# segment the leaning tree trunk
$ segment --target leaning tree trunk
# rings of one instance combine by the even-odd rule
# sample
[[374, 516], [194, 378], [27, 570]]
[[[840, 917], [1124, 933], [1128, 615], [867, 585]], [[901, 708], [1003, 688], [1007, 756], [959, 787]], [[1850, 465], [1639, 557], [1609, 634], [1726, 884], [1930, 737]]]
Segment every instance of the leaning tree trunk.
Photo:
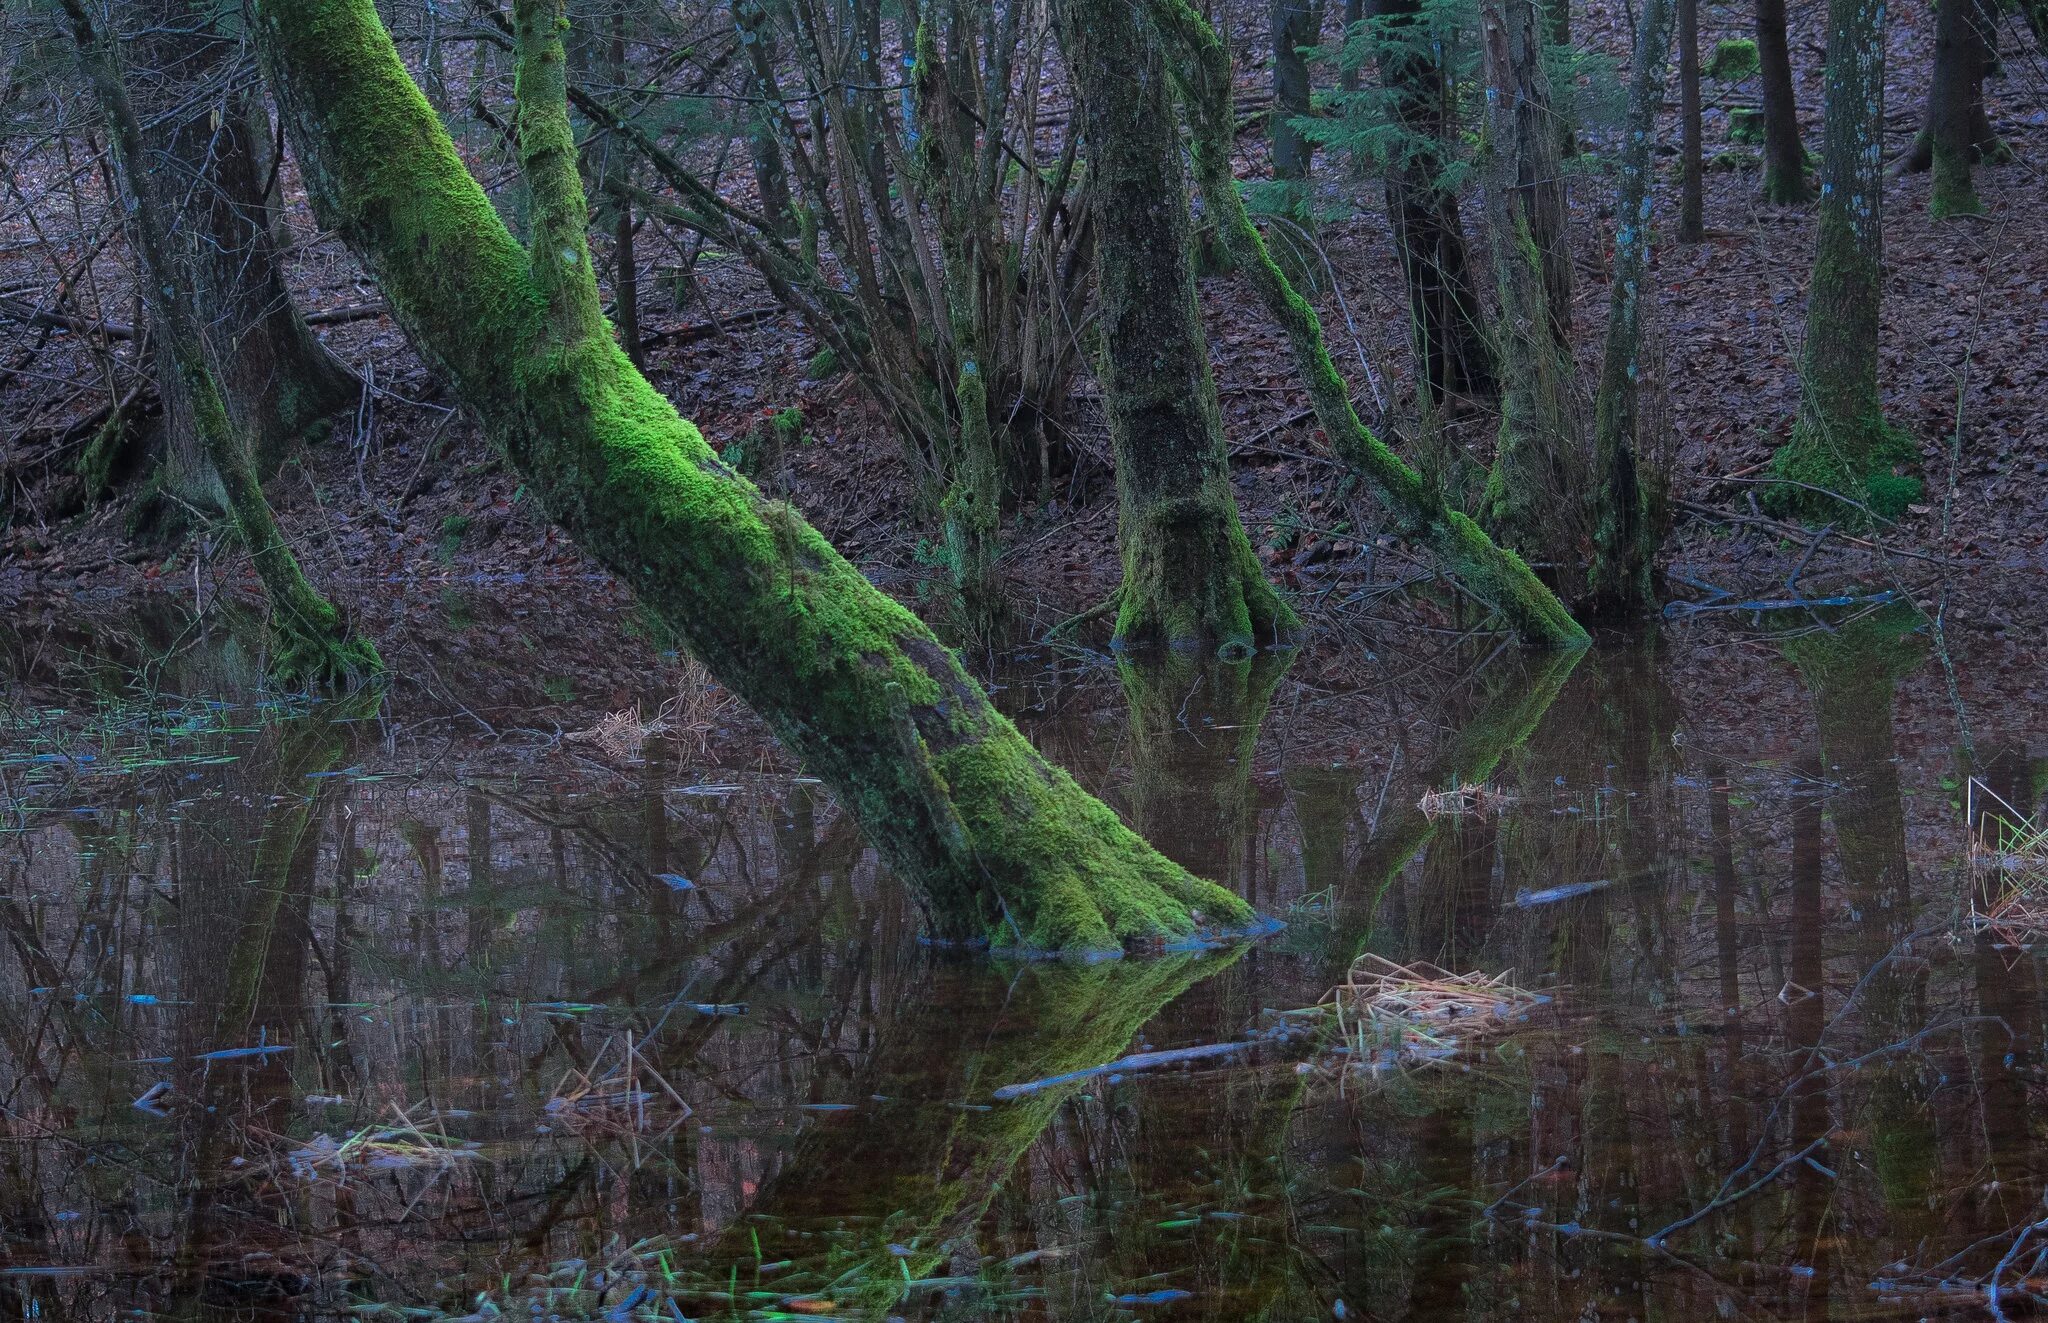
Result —
[[1756, 0], [1755, 27], [1765, 132], [1763, 190], [1767, 202], [1793, 206], [1811, 199], [1806, 177], [1805, 149], [1801, 140], [1788, 38], [1786, 0]]
[[1982, 214], [1985, 209], [1974, 188], [1972, 165], [1980, 160], [1998, 158], [2003, 145], [1990, 124], [1984, 103], [1983, 86], [1994, 60], [1994, 41], [1999, 15], [1995, 0], [1941, 0], [1937, 5], [1936, 47], [1924, 127], [1899, 166], [1904, 171], [1934, 170], [1929, 210], [1936, 219]]
[[1061, 41], [1079, 96], [1093, 186], [1110, 200], [1097, 222], [1098, 303], [1103, 350], [1100, 364], [1116, 466], [1123, 578], [1115, 636], [1130, 647], [1207, 646], [1242, 654], [1292, 625], [1294, 617], [1267, 583], [1238, 514], [1218, 405], [1196, 298], [1192, 234], [1176, 121], [1159, 43], [1137, 6], [1125, 0], [1065, 0], [1060, 11]]
[[1407, 289], [1417, 373], [1429, 402], [1438, 406], [1453, 395], [1489, 397], [1496, 391], [1492, 355], [1470, 270], [1469, 252], [1454, 190], [1442, 186], [1447, 165], [1445, 108], [1448, 99], [1445, 70], [1439, 57], [1423, 49], [1424, 21], [1421, 0], [1379, 0], [1374, 13], [1388, 39], [1379, 61], [1381, 82], [1392, 103], [1394, 116], [1412, 140], [1429, 146], [1404, 152], [1388, 166], [1385, 182], [1386, 201]]
[[192, 265], [175, 250], [169, 214], [152, 171], [140, 121], [128, 97], [114, 35], [96, 26], [84, 0], [63, 0], [84, 69], [109, 123], [110, 138], [146, 303], [174, 373], [165, 379], [165, 391], [186, 411], [223, 488], [235, 526], [251, 555], [269, 601], [269, 621], [277, 651], [271, 662], [272, 673], [289, 680], [323, 681], [344, 679], [382, 668], [372, 645], [350, 635], [337, 610], [310, 585], [284, 539], [261, 489], [247, 433], [238, 430], [209, 357], [193, 292]]
[[1238, 266], [1249, 277], [1260, 300], [1285, 331], [1318, 420], [1339, 458], [1382, 496], [1401, 533], [1431, 547], [1468, 591], [1500, 613], [1524, 646], [1583, 647], [1590, 640], [1562, 604], [1519, 557], [1495, 544], [1467, 515], [1450, 507], [1440, 493], [1357, 418], [1348, 387], [1330, 359], [1316, 313], [1286, 280], [1251, 221], [1230, 168], [1234, 120], [1229, 56], [1212, 28], [1186, 0], [1144, 0], [1171, 51], [1169, 66], [1186, 102], [1193, 133], [1193, 160], [1200, 189]]
[[1829, 0], [1823, 166], [1817, 245], [1808, 303], [1802, 365], [1802, 404], [1792, 435], [1774, 457], [1774, 474], [1785, 481], [1770, 489], [1769, 499], [1780, 512], [1802, 511], [1828, 519], [1860, 517], [1866, 508], [1883, 517], [1896, 516], [1920, 492], [1917, 481], [1893, 476], [1893, 466], [1914, 460], [1917, 448], [1883, 417], [1878, 380], [1879, 321], [1882, 274], [1884, 0]]
[[1273, 178], [1293, 182], [1307, 179], [1315, 147], [1291, 122], [1311, 113], [1311, 85], [1308, 64], [1300, 49], [1315, 43], [1316, 0], [1271, 0], [1270, 25], [1272, 42], [1274, 107], [1271, 113], [1269, 136]]
[[443, 371], [553, 519], [677, 629], [697, 657], [765, 720], [861, 823], [881, 855], [926, 898], [938, 935], [1041, 949], [1099, 949], [1252, 918], [1242, 900], [1168, 862], [1031, 747], [917, 618], [873, 586], [788, 505], [769, 499], [730, 470], [612, 343], [589, 272], [585, 209], [562, 87], [559, 0], [520, 0], [520, 155], [535, 202], [531, 250], [513, 239], [410, 78], [369, 0], [255, 0], [255, 38], [293, 134], [317, 211], [366, 262], [415, 345]]
[[[169, 235], [192, 278], [190, 288], [201, 325], [208, 328], [220, 383], [234, 418], [254, 444], [257, 473], [269, 473], [333, 413], [356, 399], [360, 384], [316, 339], [295, 304], [283, 274], [268, 183], [275, 171], [267, 114], [248, 88], [238, 46], [227, 36], [207, 30], [191, 5], [169, 0], [152, 0], [139, 8], [138, 56], [157, 75], [150, 104], [140, 108], [145, 147], [160, 170], [166, 164], [176, 173], [175, 193], [189, 198]], [[167, 393], [163, 482], [175, 495], [208, 506], [222, 506], [224, 492], [207, 455], [200, 422], [175, 390]], [[159, 372], [167, 381], [179, 372], [167, 336], [155, 341]]]
[[1616, 209], [1615, 251], [1603, 369], [1595, 405], [1594, 492], [1594, 552], [1587, 591], [1596, 613], [1627, 617], [1645, 612], [1653, 602], [1651, 575], [1658, 540], [1640, 461], [1638, 392], [1641, 361], [1643, 304], [1647, 286], [1652, 212], [1651, 174], [1656, 115], [1663, 96], [1673, 0], [1646, 0], [1638, 22]]

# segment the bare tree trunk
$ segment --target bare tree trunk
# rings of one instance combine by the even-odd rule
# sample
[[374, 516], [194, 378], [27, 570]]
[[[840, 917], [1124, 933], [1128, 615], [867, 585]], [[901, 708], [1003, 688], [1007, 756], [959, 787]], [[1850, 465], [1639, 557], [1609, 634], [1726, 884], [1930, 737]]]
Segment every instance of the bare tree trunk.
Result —
[[1765, 130], [1763, 191], [1767, 202], [1795, 206], [1811, 199], [1806, 177], [1805, 150], [1801, 140], [1788, 40], [1786, 0], [1756, 0], [1755, 26]]
[[774, 25], [767, 20], [762, 0], [732, 0], [733, 20], [748, 61], [750, 93], [760, 102], [741, 110], [746, 117], [745, 136], [760, 199], [760, 212], [776, 232], [786, 235], [793, 232], [791, 190], [775, 125], [775, 108], [769, 103], [778, 95], [775, 75], [776, 41]]
[[1455, 193], [1442, 185], [1447, 153], [1438, 149], [1450, 131], [1444, 114], [1448, 94], [1442, 61], [1422, 49], [1422, 0], [1378, 0], [1374, 14], [1390, 41], [1380, 61], [1380, 78], [1393, 103], [1393, 113], [1413, 140], [1431, 147], [1405, 152], [1388, 169], [1385, 181], [1386, 198], [1407, 289], [1418, 376], [1430, 403], [1439, 406], [1455, 394], [1487, 398], [1496, 391], [1493, 358], [1470, 269], [1468, 248]]
[[1983, 85], [1993, 63], [1998, 13], [1995, 0], [1942, 0], [1937, 5], [1936, 47], [1924, 126], [1899, 166], [1903, 171], [1934, 170], [1930, 210], [1935, 219], [1983, 213], [1984, 208], [1974, 189], [1972, 166], [1981, 159], [1998, 159], [2005, 149], [1990, 124], [1984, 105]]
[[114, 35], [96, 28], [84, 0], [63, 0], [83, 66], [106, 116], [145, 299], [173, 373], [164, 379], [165, 394], [176, 398], [187, 415], [224, 490], [229, 511], [254, 562], [269, 602], [271, 631], [277, 648], [270, 667], [280, 678], [318, 682], [343, 679], [382, 669], [374, 647], [351, 636], [337, 610], [307, 582], [263, 495], [246, 430], [237, 428], [209, 356], [195, 298], [194, 264], [173, 247], [171, 223], [152, 170], [139, 119], [128, 97]]
[[[1657, 112], [1663, 96], [1673, 0], [1646, 0], [1638, 22], [1616, 212], [1617, 226], [1604, 363], [1595, 408], [1594, 501], [1594, 558], [1587, 588], [1596, 613], [1611, 616], [1635, 616], [1653, 604], [1652, 568], [1658, 540], [1641, 462], [1638, 399], [1641, 359], [1643, 307], [1647, 290], [1652, 211], [1652, 150]], [[1697, 0], [1677, 0], [1682, 8]]]
[[1488, 92], [1487, 151], [1491, 165], [1486, 190], [1489, 235], [1501, 305], [1498, 366], [1503, 406], [1498, 447], [1484, 498], [1483, 518], [1501, 540], [1526, 553], [1564, 560], [1574, 557], [1578, 534], [1567, 518], [1581, 489], [1583, 436], [1573, 403], [1574, 366], [1570, 338], [1571, 269], [1565, 229], [1566, 215], [1549, 83], [1541, 57], [1540, 13], [1535, 0], [1505, 0], [1482, 8], [1484, 56]]
[[[1366, 10], [1366, 0], [1344, 0], [1341, 38], [1348, 42], [1355, 26], [1362, 21]], [[1358, 63], [1346, 60], [1342, 65], [1339, 82], [1340, 90], [1346, 93], [1352, 93], [1358, 91], [1360, 76]]]
[[[608, 141], [604, 164], [610, 205], [613, 215], [614, 263], [614, 298], [617, 334], [630, 362], [638, 369], [644, 366], [638, 305], [638, 276], [633, 211], [630, 195], [630, 160], [623, 139]], [[624, 9], [613, 13], [609, 64], [613, 86], [624, 86], [627, 63], [627, 35]]]
[[1681, 115], [1681, 158], [1682, 180], [1681, 203], [1677, 238], [1680, 243], [1698, 243], [1704, 238], [1703, 160], [1700, 54], [1698, 30], [1699, 0], [1677, 0]]
[[1310, 71], [1300, 48], [1315, 43], [1314, 22], [1318, 12], [1315, 0], [1271, 0], [1270, 17], [1275, 105], [1271, 113], [1269, 134], [1273, 175], [1278, 180], [1306, 180], [1315, 148], [1290, 121], [1309, 115], [1311, 107]]

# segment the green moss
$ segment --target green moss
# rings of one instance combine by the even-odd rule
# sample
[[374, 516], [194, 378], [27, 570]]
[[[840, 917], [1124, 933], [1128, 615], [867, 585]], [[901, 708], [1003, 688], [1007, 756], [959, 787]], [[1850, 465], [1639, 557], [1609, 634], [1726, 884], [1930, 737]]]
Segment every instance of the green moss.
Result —
[[[585, 259], [530, 259], [497, 216], [408, 76], [368, 0], [256, 0], [257, 34], [320, 212], [371, 268], [415, 345], [440, 364], [551, 518], [640, 595], [720, 681], [761, 715], [806, 767], [831, 787], [897, 875], [920, 890], [943, 937], [996, 935], [1002, 945], [1097, 950], [1187, 933], [1201, 921], [1242, 923], [1251, 913], [1242, 901], [1170, 864], [1029, 746], [918, 619], [872, 585], [787, 504], [770, 499], [716, 455], [700, 433], [634, 369], [576, 285], [593, 285]], [[521, 146], [531, 171], [555, 172], [549, 206], [575, 201], [544, 134]], [[532, 71], [522, 70], [522, 121], [558, 70], [528, 37]], [[572, 219], [536, 219], [536, 233]]]
[[1766, 136], [1766, 120], [1762, 109], [1743, 107], [1730, 110], [1727, 137], [1730, 142], [1748, 146], [1762, 145]]
[[1932, 185], [1930, 200], [1930, 214], [1936, 221], [1965, 216], [1981, 216], [1987, 211], [1974, 187], [1972, 167], [1967, 153], [1947, 151], [1938, 142], [1933, 150]]
[[1774, 457], [1770, 473], [1786, 482], [1766, 489], [1763, 505], [1775, 514], [1800, 516], [1847, 526], [1861, 526], [1869, 521], [1857, 503], [1883, 519], [1895, 519], [1923, 494], [1921, 480], [1896, 473], [1894, 469], [1919, 463], [1918, 448], [1910, 436], [1878, 415], [1867, 415], [1857, 423], [1826, 428], [1802, 421]]
[[1746, 37], [1718, 41], [1711, 56], [1700, 71], [1707, 77], [1726, 82], [1741, 82], [1755, 75], [1760, 70], [1760, 57], [1755, 41]]
[[969, 756], [941, 754], [933, 760], [979, 856], [991, 866], [990, 894], [980, 916], [981, 933], [994, 947], [1069, 953], [1115, 953], [1126, 943], [1188, 936], [1203, 928], [1239, 928], [1255, 919], [1250, 905], [1226, 889], [1198, 878], [1161, 856], [1060, 769], [1046, 765], [1012, 729], [1007, 739], [982, 741]]
[[1499, 547], [1468, 517], [1445, 506], [1442, 497], [1358, 418], [1347, 386], [1328, 354], [1319, 318], [1274, 261], [1245, 208], [1230, 164], [1234, 132], [1229, 58], [1215, 32], [1187, 0], [1147, 0], [1157, 22], [1182, 45], [1168, 64], [1184, 91], [1194, 139], [1192, 155], [1201, 191], [1234, 258], [1248, 274], [1268, 312], [1283, 325], [1321, 426], [1341, 459], [1382, 494], [1405, 533], [1426, 542], [1470, 591], [1495, 608], [1524, 643], [1532, 647], [1575, 648], [1587, 646], [1590, 638], [1557, 598], [1513, 552]]
[[837, 351], [829, 347], [821, 350], [810, 359], [806, 367], [806, 375], [808, 379], [815, 381], [827, 380], [839, 374], [841, 366]]

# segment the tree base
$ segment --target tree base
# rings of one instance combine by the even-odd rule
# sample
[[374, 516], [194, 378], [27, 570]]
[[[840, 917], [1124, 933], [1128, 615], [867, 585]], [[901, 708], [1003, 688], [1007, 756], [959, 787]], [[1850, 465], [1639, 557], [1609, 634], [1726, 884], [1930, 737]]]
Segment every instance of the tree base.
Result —
[[1002, 952], [1033, 955], [1116, 956], [1128, 946], [1162, 945], [1253, 929], [1260, 919], [1247, 901], [1167, 860], [1064, 772], [1041, 759], [1019, 733], [1012, 731], [954, 751], [937, 753], [933, 761], [955, 808], [968, 851], [980, 867], [983, 883], [971, 897], [934, 896], [936, 930], [946, 939], [984, 942]]
[[1874, 412], [1856, 423], [1834, 423], [1802, 419], [1772, 460], [1770, 474], [1781, 481], [1765, 490], [1762, 504], [1774, 514], [1824, 520], [1842, 526], [1859, 526], [1872, 517], [1893, 520], [1922, 495], [1921, 480], [1896, 473], [1895, 468], [1919, 463], [1918, 448], [1909, 435]]
[[1297, 627], [1297, 617], [1266, 580], [1233, 504], [1226, 499], [1170, 503], [1126, 519], [1124, 531], [1124, 574], [1114, 635], [1116, 646], [1130, 650], [1215, 648], [1220, 656], [1239, 659], [1253, 655], [1261, 640], [1277, 641]]
[[344, 686], [382, 673], [384, 667], [379, 653], [371, 642], [346, 630], [336, 609], [323, 601], [327, 624], [289, 620], [274, 614], [270, 622], [273, 651], [269, 672], [276, 681], [313, 688]]
[[1788, 169], [1766, 164], [1762, 189], [1763, 200], [1772, 205], [1794, 206], [1805, 205], [1814, 199], [1804, 168]]

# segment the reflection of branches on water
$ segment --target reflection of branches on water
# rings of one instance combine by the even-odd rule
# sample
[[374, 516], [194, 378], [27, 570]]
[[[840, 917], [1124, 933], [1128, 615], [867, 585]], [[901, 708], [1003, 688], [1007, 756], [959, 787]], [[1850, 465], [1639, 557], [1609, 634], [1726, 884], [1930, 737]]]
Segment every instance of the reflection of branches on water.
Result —
[[[1812, 1045], [1797, 1047], [1819, 1063], [1789, 1075], [1765, 1114], [1747, 1158], [1725, 1175], [1714, 1195], [1703, 1204], [1646, 1234], [1555, 1222], [1544, 1217], [1543, 1205], [1519, 1202], [1513, 1196], [1527, 1186], [1568, 1168], [1569, 1159], [1560, 1157], [1549, 1166], [1516, 1183], [1482, 1210], [1482, 1219], [1497, 1223], [1507, 1211], [1524, 1232], [1542, 1231], [1564, 1238], [1631, 1246], [1719, 1281], [1704, 1265], [1675, 1251], [1672, 1238], [1758, 1195], [1788, 1175], [1806, 1169], [1832, 1181], [1838, 1174], [1819, 1159], [1846, 1123], [1839, 1117], [1816, 1137], [1772, 1162], [1767, 1157], [1786, 1107], [1806, 1093], [1810, 1086], [1855, 1074], [1873, 1064], [1919, 1051], [1929, 1040], [1978, 1027], [1995, 1027], [2013, 1035], [2002, 1016], [1979, 1014], [1952, 1017], [1876, 1047], [1833, 1059], [1824, 1047], [1827, 1038], [1846, 1023], [1866, 993], [1885, 970], [1922, 960], [1911, 953], [1913, 944], [1933, 935], [1926, 931], [1904, 938], [1862, 973], [1841, 1006]], [[1769, 1265], [1752, 1263], [1750, 1270], [1762, 1270]]]

